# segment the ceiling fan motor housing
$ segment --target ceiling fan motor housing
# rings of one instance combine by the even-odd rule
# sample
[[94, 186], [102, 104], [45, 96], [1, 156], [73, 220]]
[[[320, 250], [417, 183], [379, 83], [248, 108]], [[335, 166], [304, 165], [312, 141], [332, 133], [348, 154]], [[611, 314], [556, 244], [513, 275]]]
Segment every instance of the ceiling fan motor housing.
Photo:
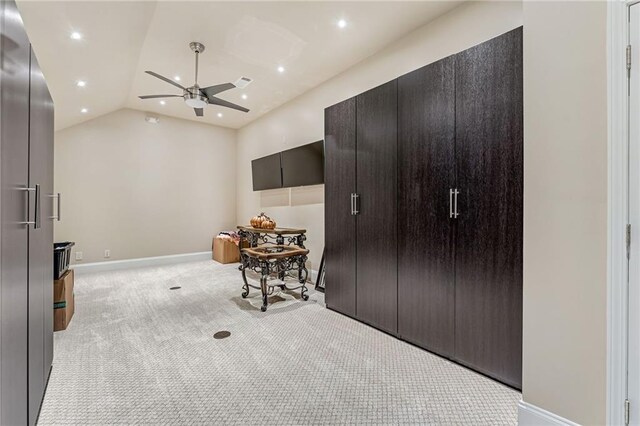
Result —
[[207, 96], [202, 93], [198, 85], [195, 85], [186, 89], [184, 92], [184, 98], [187, 105], [193, 108], [202, 108], [208, 104], [208, 100]]

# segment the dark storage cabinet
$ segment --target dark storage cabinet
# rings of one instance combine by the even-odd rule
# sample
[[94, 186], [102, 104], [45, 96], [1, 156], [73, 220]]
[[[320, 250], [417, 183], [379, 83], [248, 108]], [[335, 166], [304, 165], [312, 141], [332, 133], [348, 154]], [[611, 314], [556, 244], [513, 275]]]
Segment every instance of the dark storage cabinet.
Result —
[[521, 387], [522, 330], [523, 162], [522, 30], [518, 29], [456, 55], [456, 166], [458, 173], [458, 206], [456, 254], [456, 300], [455, 359], [515, 387]]
[[2, 66], [0, 82], [0, 224], [0, 304], [0, 425], [35, 424], [45, 389], [53, 357], [53, 205], [53, 104], [44, 79], [30, 45], [14, 1], [0, 1], [0, 21]]
[[397, 248], [396, 211], [397, 159], [397, 83], [395, 80], [357, 96], [356, 198], [355, 203], [357, 226], [356, 287], [358, 294], [356, 301], [356, 311], [359, 319], [386, 331], [394, 333], [397, 331]]
[[516, 387], [521, 388], [522, 340], [522, 243], [523, 152], [522, 33], [521, 27], [497, 38], [424, 67], [326, 110], [326, 254], [325, 258], [327, 306]]
[[398, 78], [398, 111], [398, 237], [400, 242], [398, 249], [398, 334], [403, 338], [445, 356], [452, 356], [454, 348], [454, 310], [455, 288], [454, 238], [455, 220], [450, 213], [450, 190], [456, 187], [455, 158], [455, 61], [452, 56]]
[[356, 99], [352, 98], [325, 110], [325, 258], [332, 258], [331, 267], [325, 269], [325, 282], [332, 282], [332, 292], [325, 294], [325, 300], [328, 307], [351, 316], [356, 316], [356, 216], [353, 209], [354, 196], [356, 191]]

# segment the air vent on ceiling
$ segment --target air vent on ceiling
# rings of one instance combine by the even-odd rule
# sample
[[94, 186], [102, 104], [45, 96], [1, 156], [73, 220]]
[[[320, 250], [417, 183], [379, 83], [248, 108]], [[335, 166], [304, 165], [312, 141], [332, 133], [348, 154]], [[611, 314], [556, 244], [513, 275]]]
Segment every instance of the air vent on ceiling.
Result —
[[241, 77], [233, 83], [235, 86], [241, 89], [242, 89], [248, 86], [252, 81], [253, 80], [247, 77]]

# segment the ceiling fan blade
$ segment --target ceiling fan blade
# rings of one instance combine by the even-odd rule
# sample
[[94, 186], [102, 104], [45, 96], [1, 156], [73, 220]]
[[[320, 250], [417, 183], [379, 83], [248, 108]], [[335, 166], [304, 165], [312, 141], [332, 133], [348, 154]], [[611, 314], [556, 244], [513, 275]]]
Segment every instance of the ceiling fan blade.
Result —
[[208, 99], [210, 104], [212, 104], [226, 107], [244, 112], [249, 112], [249, 109], [243, 107], [227, 101], [211, 96], [209, 96]]
[[231, 89], [237, 87], [232, 83], [223, 83], [225, 84], [221, 84], [207, 87], [201, 89], [202, 92], [208, 97], [212, 97], [217, 94]]
[[151, 71], [145, 71], [146, 73], [162, 80], [179, 88], [183, 90], [186, 90], [183, 86], [176, 82], [170, 79]]
[[141, 99], [163, 98], [174, 97], [178, 97], [182, 98], [184, 96], [178, 95], [144, 95], [142, 96], [137, 96]]
[[194, 109], [196, 116], [201, 117], [204, 115], [203, 110], [203, 108], [194, 108]]

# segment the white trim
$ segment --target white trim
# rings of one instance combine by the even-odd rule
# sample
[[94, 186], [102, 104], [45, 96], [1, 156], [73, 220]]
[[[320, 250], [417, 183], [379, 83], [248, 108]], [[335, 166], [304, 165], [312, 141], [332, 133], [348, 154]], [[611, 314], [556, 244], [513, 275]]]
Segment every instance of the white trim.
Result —
[[212, 254], [210, 250], [205, 252], [200, 252], [163, 256], [142, 258], [111, 261], [72, 265], [71, 267], [77, 273], [90, 273], [110, 271], [137, 268], [166, 265], [188, 262], [207, 260], [212, 260]]
[[518, 403], [518, 426], [578, 426], [578, 424], [541, 408], [521, 400]]
[[628, 42], [628, 2], [621, 0], [608, 2], [607, 56], [608, 78], [608, 186], [607, 301], [607, 424], [615, 425], [624, 423], [624, 401], [626, 397], [626, 326], [627, 304], [626, 286], [627, 266], [625, 238], [625, 228], [627, 223], [628, 183], [627, 159], [628, 121], [627, 117], [628, 105], [625, 49]]

